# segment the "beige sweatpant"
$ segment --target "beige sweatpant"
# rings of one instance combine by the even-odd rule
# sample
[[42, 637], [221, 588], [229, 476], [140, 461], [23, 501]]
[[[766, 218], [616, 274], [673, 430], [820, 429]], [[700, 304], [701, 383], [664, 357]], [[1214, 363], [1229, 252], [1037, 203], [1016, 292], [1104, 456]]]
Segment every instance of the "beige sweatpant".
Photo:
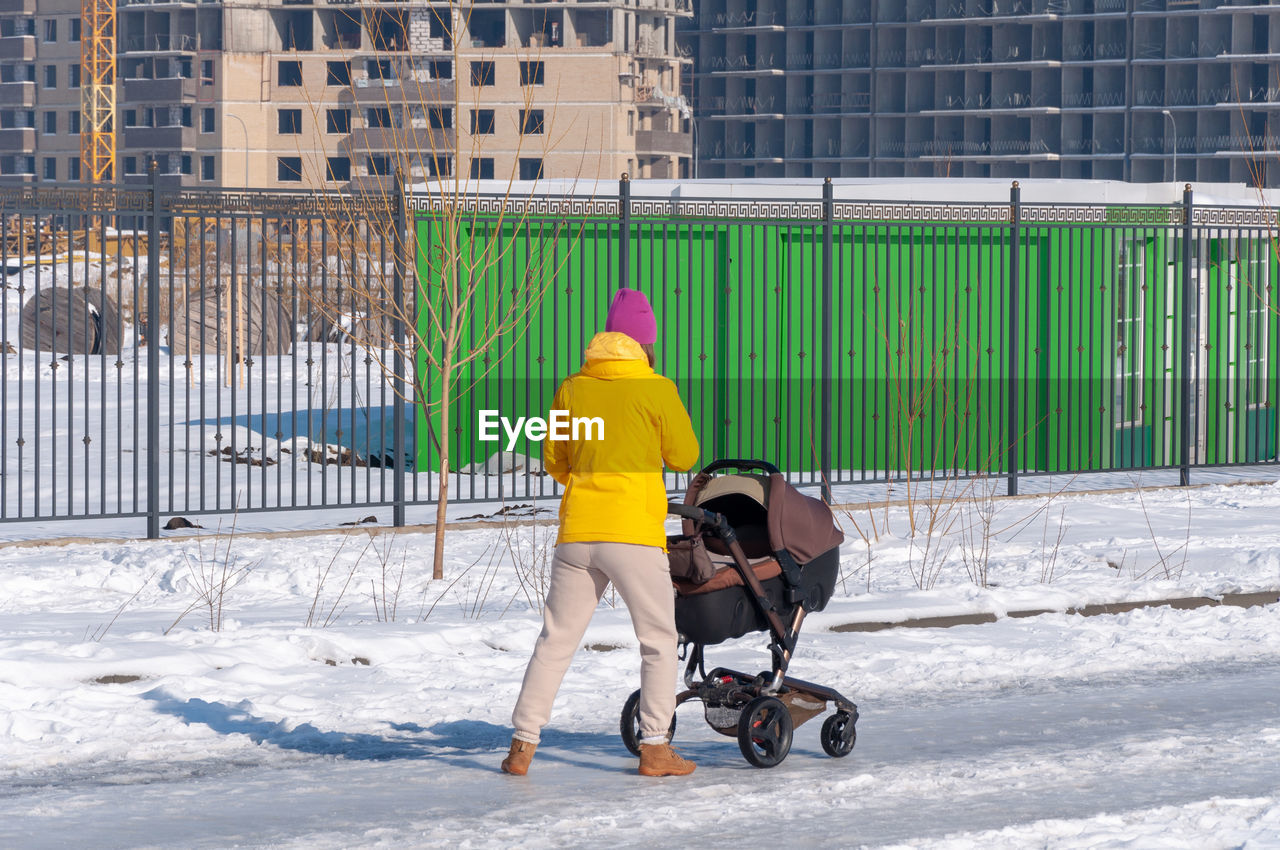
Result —
[[634, 544], [598, 542], [562, 543], [556, 547], [544, 610], [544, 624], [530, 659], [512, 718], [516, 738], [537, 744], [551, 713], [553, 701], [592, 616], [611, 580], [628, 608], [641, 652], [641, 699], [638, 707], [641, 737], [666, 737], [676, 705], [677, 635], [674, 619], [674, 594], [666, 555], [661, 548]]

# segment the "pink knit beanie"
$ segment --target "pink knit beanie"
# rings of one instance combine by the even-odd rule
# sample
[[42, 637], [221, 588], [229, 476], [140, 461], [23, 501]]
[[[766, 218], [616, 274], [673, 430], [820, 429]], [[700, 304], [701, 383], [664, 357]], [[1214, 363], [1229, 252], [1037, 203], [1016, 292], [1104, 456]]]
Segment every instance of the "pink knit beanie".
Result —
[[644, 344], [656, 343], [657, 335], [656, 319], [648, 300], [642, 291], [630, 289], [620, 289], [614, 296], [607, 315], [605, 328], [606, 332], [618, 332], [626, 334], [639, 343]]

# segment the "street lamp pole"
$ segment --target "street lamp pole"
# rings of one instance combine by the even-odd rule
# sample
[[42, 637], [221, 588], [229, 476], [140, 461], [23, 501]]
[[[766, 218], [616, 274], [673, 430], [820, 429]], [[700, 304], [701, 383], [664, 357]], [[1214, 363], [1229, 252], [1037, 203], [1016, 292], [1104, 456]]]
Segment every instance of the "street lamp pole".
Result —
[[[248, 275], [249, 261], [248, 233], [246, 231], [245, 256], [245, 274], [236, 274], [237, 262], [234, 237], [232, 243], [232, 277], [235, 293], [228, 292], [228, 309], [236, 342], [234, 346], [230, 334], [227, 341], [227, 386], [231, 386], [234, 363], [238, 360], [240, 364], [240, 387], [244, 386], [244, 369], [245, 333], [243, 293], [241, 285]], [[249, 189], [249, 158], [247, 126], [240, 116], [227, 112], [227, 116], [235, 119], [240, 123], [244, 136], [244, 150], [245, 164], [244, 189]], [[232, 310], [231, 301], [234, 296], [235, 310]]]
[[692, 153], [693, 175], [694, 180], [698, 180], [698, 138], [696, 118], [691, 113], [690, 117], [692, 133], [692, 145], [693, 149]]
[[233, 118], [240, 123], [244, 136], [244, 157], [245, 161], [244, 172], [244, 188], [249, 189], [249, 153], [248, 146], [249, 142], [246, 123], [238, 115], [231, 113], [226, 113], [227, 117]]
[[1176, 122], [1171, 111], [1167, 109], [1163, 109], [1162, 114], [1168, 118], [1172, 126], [1173, 132], [1172, 157], [1173, 173], [1172, 178], [1175, 183], [1177, 182], [1176, 164], [1177, 156], [1177, 139]]

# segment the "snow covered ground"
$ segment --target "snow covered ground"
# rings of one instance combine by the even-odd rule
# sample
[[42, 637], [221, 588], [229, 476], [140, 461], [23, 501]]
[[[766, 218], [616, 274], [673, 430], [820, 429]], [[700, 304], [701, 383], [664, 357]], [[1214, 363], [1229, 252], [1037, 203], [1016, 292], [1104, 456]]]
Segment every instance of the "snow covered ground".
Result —
[[[748, 766], [733, 741], [710, 730], [694, 703], [680, 709], [677, 745], [700, 765], [688, 779], [643, 780], [617, 734], [620, 705], [638, 683], [638, 657], [625, 611], [606, 596], [575, 660], [529, 777], [507, 777], [496, 769], [508, 743], [510, 710], [539, 624], [538, 605], [554, 528], [517, 524], [451, 532], [445, 581], [429, 581], [430, 535], [351, 532], [288, 538], [209, 533], [174, 541], [0, 547], [0, 847], [647, 847], [742, 841], [804, 847], [1280, 847], [1280, 607], [1151, 608], [1091, 618], [1058, 613], [957, 628], [833, 631], [844, 624], [916, 617], [1280, 589], [1280, 484], [1269, 483], [1002, 500], [971, 493], [950, 508], [933, 508], [904, 506], [846, 513], [841, 583], [830, 607], [807, 621], [792, 673], [840, 689], [860, 705], [859, 742], [850, 757], [831, 760], [818, 745], [819, 718], [801, 727], [787, 761], [768, 771]], [[768, 665], [764, 642], [757, 634], [709, 650], [709, 662], [752, 672]]]

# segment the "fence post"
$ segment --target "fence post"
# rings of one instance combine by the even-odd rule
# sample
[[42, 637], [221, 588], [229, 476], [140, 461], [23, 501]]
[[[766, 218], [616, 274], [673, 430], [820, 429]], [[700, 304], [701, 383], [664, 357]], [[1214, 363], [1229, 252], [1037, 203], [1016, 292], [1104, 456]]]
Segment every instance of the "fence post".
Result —
[[404, 347], [407, 338], [403, 318], [405, 306], [404, 285], [406, 261], [405, 252], [406, 211], [403, 169], [396, 167], [394, 180], [395, 202], [393, 221], [393, 371], [395, 390], [393, 394], [393, 442], [395, 454], [393, 485], [393, 527], [400, 528], [405, 526], [405, 495], [406, 453], [404, 419], [405, 412]]
[[1021, 279], [1020, 248], [1020, 187], [1018, 181], [1013, 181], [1010, 192], [1011, 216], [1011, 228], [1009, 266], [1009, 283], [1007, 291], [1007, 362], [1008, 374], [1006, 384], [1007, 399], [1006, 428], [1007, 495], [1013, 496], [1018, 494], [1018, 409], [1020, 402], [1018, 373], [1019, 365], [1018, 348], [1019, 344], [1018, 321]]
[[832, 347], [833, 325], [834, 194], [832, 179], [828, 176], [823, 183], [823, 264], [822, 287], [822, 329], [821, 334], [822, 356], [821, 403], [820, 407], [821, 427], [821, 456], [822, 498], [828, 504], [832, 503], [831, 477], [832, 473], [832, 394], [833, 364]]
[[1192, 453], [1191, 415], [1198, 342], [1192, 320], [1193, 299], [1197, 298], [1192, 267], [1193, 217], [1193, 196], [1191, 184], [1187, 183], [1184, 188], [1183, 201], [1182, 288], [1181, 335], [1184, 348], [1180, 421], [1182, 444], [1181, 449], [1180, 486], [1190, 485], [1190, 472]]
[[147, 351], [147, 384], [146, 491], [147, 513], [146, 526], [148, 539], [158, 539], [160, 535], [160, 489], [159, 482], [160, 460], [159, 420], [160, 416], [160, 361], [158, 335], [160, 313], [159, 280], [160, 205], [157, 161], [152, 159], [149, 166], [149, 188], [150, 214], [148, 222], [147, 253], [148, 262], [146, 303], [147, 307], [146, 335]]
[[630, 175], [624, 172], [621, 177], [619, 187], [619, 204], [620, 226], [618, 282], [620, 288], [630, 288], [629, 259], [631, 221], [630, 198]]

